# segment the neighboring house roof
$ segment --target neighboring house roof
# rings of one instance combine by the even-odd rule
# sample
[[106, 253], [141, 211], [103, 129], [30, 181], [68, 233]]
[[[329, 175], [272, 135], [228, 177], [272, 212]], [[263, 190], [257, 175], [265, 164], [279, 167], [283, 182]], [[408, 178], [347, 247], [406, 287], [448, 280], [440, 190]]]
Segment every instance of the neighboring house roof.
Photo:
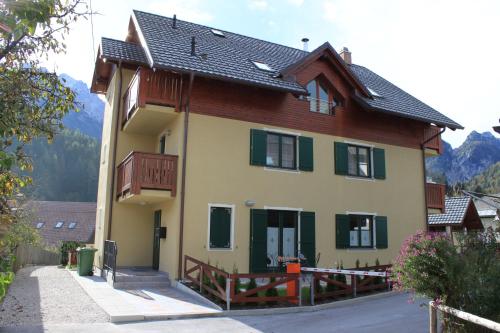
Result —
[[111, 60], [119, 61], [121, 60], [127, 62], [134, 63], [142, 65], [147, 65], [148, 61], [143, 49], [140, 45], [108, 38], [103, 37], [101, 40], [101, 53], [102, 57]]
[[[96, 212], [96, 202], [71, 202], [49, 201], [30, 201], [24, 205], [23, 210], [29, 210], [33, 217], [32, 226], [37, 229], [40, 235], [47, 245], [54, 246], [58, 246], [61, 241], [77, 241], [85, 243], [94, 243], [95, 224]], [[62, 221], [64, 223], [58, 228], [55, 226]], [[69, 228], [71, 223], [75, 223], [73, 228]], [[42, 223], [41, 227], [36, 227]]]
[[487, 210], [478, 210], [478, 213], [480, 217], [496, 217], [497, 215], [497, 211], [495, 210], [489, 209], [485, 209]]
[[430, 214], [428, 217], [428, 222], [430, 226], [437, 225], [465, 226], [476, 229], [482, 229], [482, 225], [480, 221], [479, 216], [471, 197], [467, 196], [463, 196], [459, 197], [447, 197], [445, 200], [445, 213], [441, 214]]
[[[176, 28], [173, 27], [173, 19], [158, 15], [134, 10], [131, 18], [144, 48], [142, 54], [140, 45], [103, 38], [102, 43], [102, 56], [114, 60], [130, 61], [139, 64], [146, 64], [150, 67], [171, 70], [179, 72], [193, 72], [202, 76], [287, 91], [299, 94], [307, 94], [307, 90], [290, 76], [283, 74], [305, 62], [312, 55], [332, 49], [337, 59], [339, 57], [329, 43], [325, 43], [310, 53], [305, 51], [217, 29], [224, 37], [214, 33], [212, 28], [176, 19]], [[342, 64], [342, 68], [350, 82], [359, 87], [363, 95], [356, 96], [357, 100], [367, 108], [455, 129], [463, 127], [437, 111], [366, 68], [361, 66]], [[262, 62], [270, 67], [272, 71], [260, 70], [252, 61]], [[191, 54], [191, 37], [195, 37], [196, 57]]]

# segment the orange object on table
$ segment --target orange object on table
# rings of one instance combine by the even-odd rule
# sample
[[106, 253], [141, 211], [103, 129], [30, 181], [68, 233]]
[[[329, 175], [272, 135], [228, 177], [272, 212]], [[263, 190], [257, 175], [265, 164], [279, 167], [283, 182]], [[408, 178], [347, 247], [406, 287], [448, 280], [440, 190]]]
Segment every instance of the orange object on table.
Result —
[[[297, 292], [296, 285], [299, 281], [291, 281], [287, 282], [287, 296], [291, 296], [298, 297]], [[300, 263], [288, 263], [287, 266], [287, 273], [300, 273], [301, 267]], [[290, 300], [290, 302], [297, 304], [298, 304], [298, 300]]]

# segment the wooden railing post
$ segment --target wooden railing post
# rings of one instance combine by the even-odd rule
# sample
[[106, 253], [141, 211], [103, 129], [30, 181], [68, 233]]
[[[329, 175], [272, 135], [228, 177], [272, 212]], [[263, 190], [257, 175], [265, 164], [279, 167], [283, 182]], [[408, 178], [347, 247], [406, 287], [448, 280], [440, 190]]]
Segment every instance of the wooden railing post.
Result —
[[357, 293], [357, 281], [356, 276], [355, 274], [351, 274], [351, 284], [353, 295], [353, 297], [356, 297]]
[[432, 333], [437, 333], [438, 324], [437, 315], [437, 310], [435, 306], [433, 301], [430, 301], [429, 304], [429, 328], [429, 332]]
[[302, 306], [302, 276], [303, 275], [299, 274], [298, 281], [297, 286], [298, 284], [298, 298], [299, 296], [298, 305], [301, 306]]
[[232, 280], [230, 276], [229, 275], [226, 279], [226, 310], [230, 310], [231, 296], [231, 290], [232, 290], [231, 286]]
[[315, 278], [314, 273], [311, 274], [310, 291], [310, 295], [311, 305], [314, 305], [315, 297], [315, 285], [314, 287], [315, 282]]
[[200, 265], [200, 293], [203, 293], [203, 267], [204, 266]]

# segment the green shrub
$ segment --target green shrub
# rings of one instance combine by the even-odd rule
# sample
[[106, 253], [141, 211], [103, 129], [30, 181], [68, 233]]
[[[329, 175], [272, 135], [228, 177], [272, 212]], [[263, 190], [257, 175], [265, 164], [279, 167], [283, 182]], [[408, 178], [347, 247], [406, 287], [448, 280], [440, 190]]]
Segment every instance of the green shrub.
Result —
[[[254, 278], [251, 278], [247, 286], [247, 291], [253, 289], [257, 288], [257, 286], [256, 282]], [[258, 304], [257, 302], [248, 302], [247, 305], [254, 306]], [[254, 294], [249, 295], [246, 297], [256, 297], [259, 295], [256, 293]]]
[[69, 257], [68, 259], [68, 252], [73, 251], [75, 251], [78, 247], [82, 247], [86, 245], [85, 244], [80, 242], [72, 241], [63, 241], [61, 244], [59, 251], [60, 251], [60, 264], [64, 266], [68, 264]]
[[[234, 293], [235, 295], [241, 293], [241, 280], [238, 278], [236, 278], [234, 282]], [[235, 264], [233, 267], [233, 274], [238, 274], [238, 269]]]
[[[378, 276], [373, 280], [375, 285], [380, 284], [384, 282], [384, 279], [382, 277]], [[378, 258], [377, 258], [375, 262], [375, 266], [380, 266], [380, 262]]]
[[[338, 288], [338, 286], [334, 284], [330, 283], [328, 283], [326, 287], [326, 292], [332, 292], [337, 290]], [[331, 280], [336, 280], [336, 275], [339, 275], [337, 274], [329, 274], [328, 277]]]
[[[398, 290], [411, 290], [418, 294], [434, 300], [439, 303], [482, 317], [496, 321], [500, 321], [500, 261], [496, 253], [497, 246], [493, 231], [487, 230], [481, 233], [471, 233], [457, 238], [458, 245], [454, 245], [452, 241], [445, 235], [441, 234], [420, 232], [410, 237], [404, 242], [393, 268], [394, 287]], [[448, 317], [445, 321], [445, 330], [457, 332], [463, 330], [467, 332], [475, 330], [466, 324], [458, 324], [453, 317]]]
[[6, 294], [8, 287], [12, 282], [14, 278], [14, 273], [12, 272], [0, 272], [0, 301], [2, 301]]
[[[265, 296], [269, 297], [273, 297], [280, 296], [276, 287], [266, 289]], [[276, 282], [275, 278], [271, 276], [270, 280], [270, 284]], [[275, 301], [269, 301], [271, 302], [266, 302], [270, 305], [275, 305], [278, 303]]]

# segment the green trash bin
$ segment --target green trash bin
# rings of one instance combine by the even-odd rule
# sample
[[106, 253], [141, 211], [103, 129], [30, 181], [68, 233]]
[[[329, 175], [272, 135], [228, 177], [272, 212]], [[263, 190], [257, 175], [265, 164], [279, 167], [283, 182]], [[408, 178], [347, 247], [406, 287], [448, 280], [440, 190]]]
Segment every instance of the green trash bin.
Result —
[[93, 270], [94, 254], [97, 250], [98, 249], [90, 248], [78, 248], [77, 251], [77, 266], [78, 274], [81, 276], [86, 276], [90, 275]]

